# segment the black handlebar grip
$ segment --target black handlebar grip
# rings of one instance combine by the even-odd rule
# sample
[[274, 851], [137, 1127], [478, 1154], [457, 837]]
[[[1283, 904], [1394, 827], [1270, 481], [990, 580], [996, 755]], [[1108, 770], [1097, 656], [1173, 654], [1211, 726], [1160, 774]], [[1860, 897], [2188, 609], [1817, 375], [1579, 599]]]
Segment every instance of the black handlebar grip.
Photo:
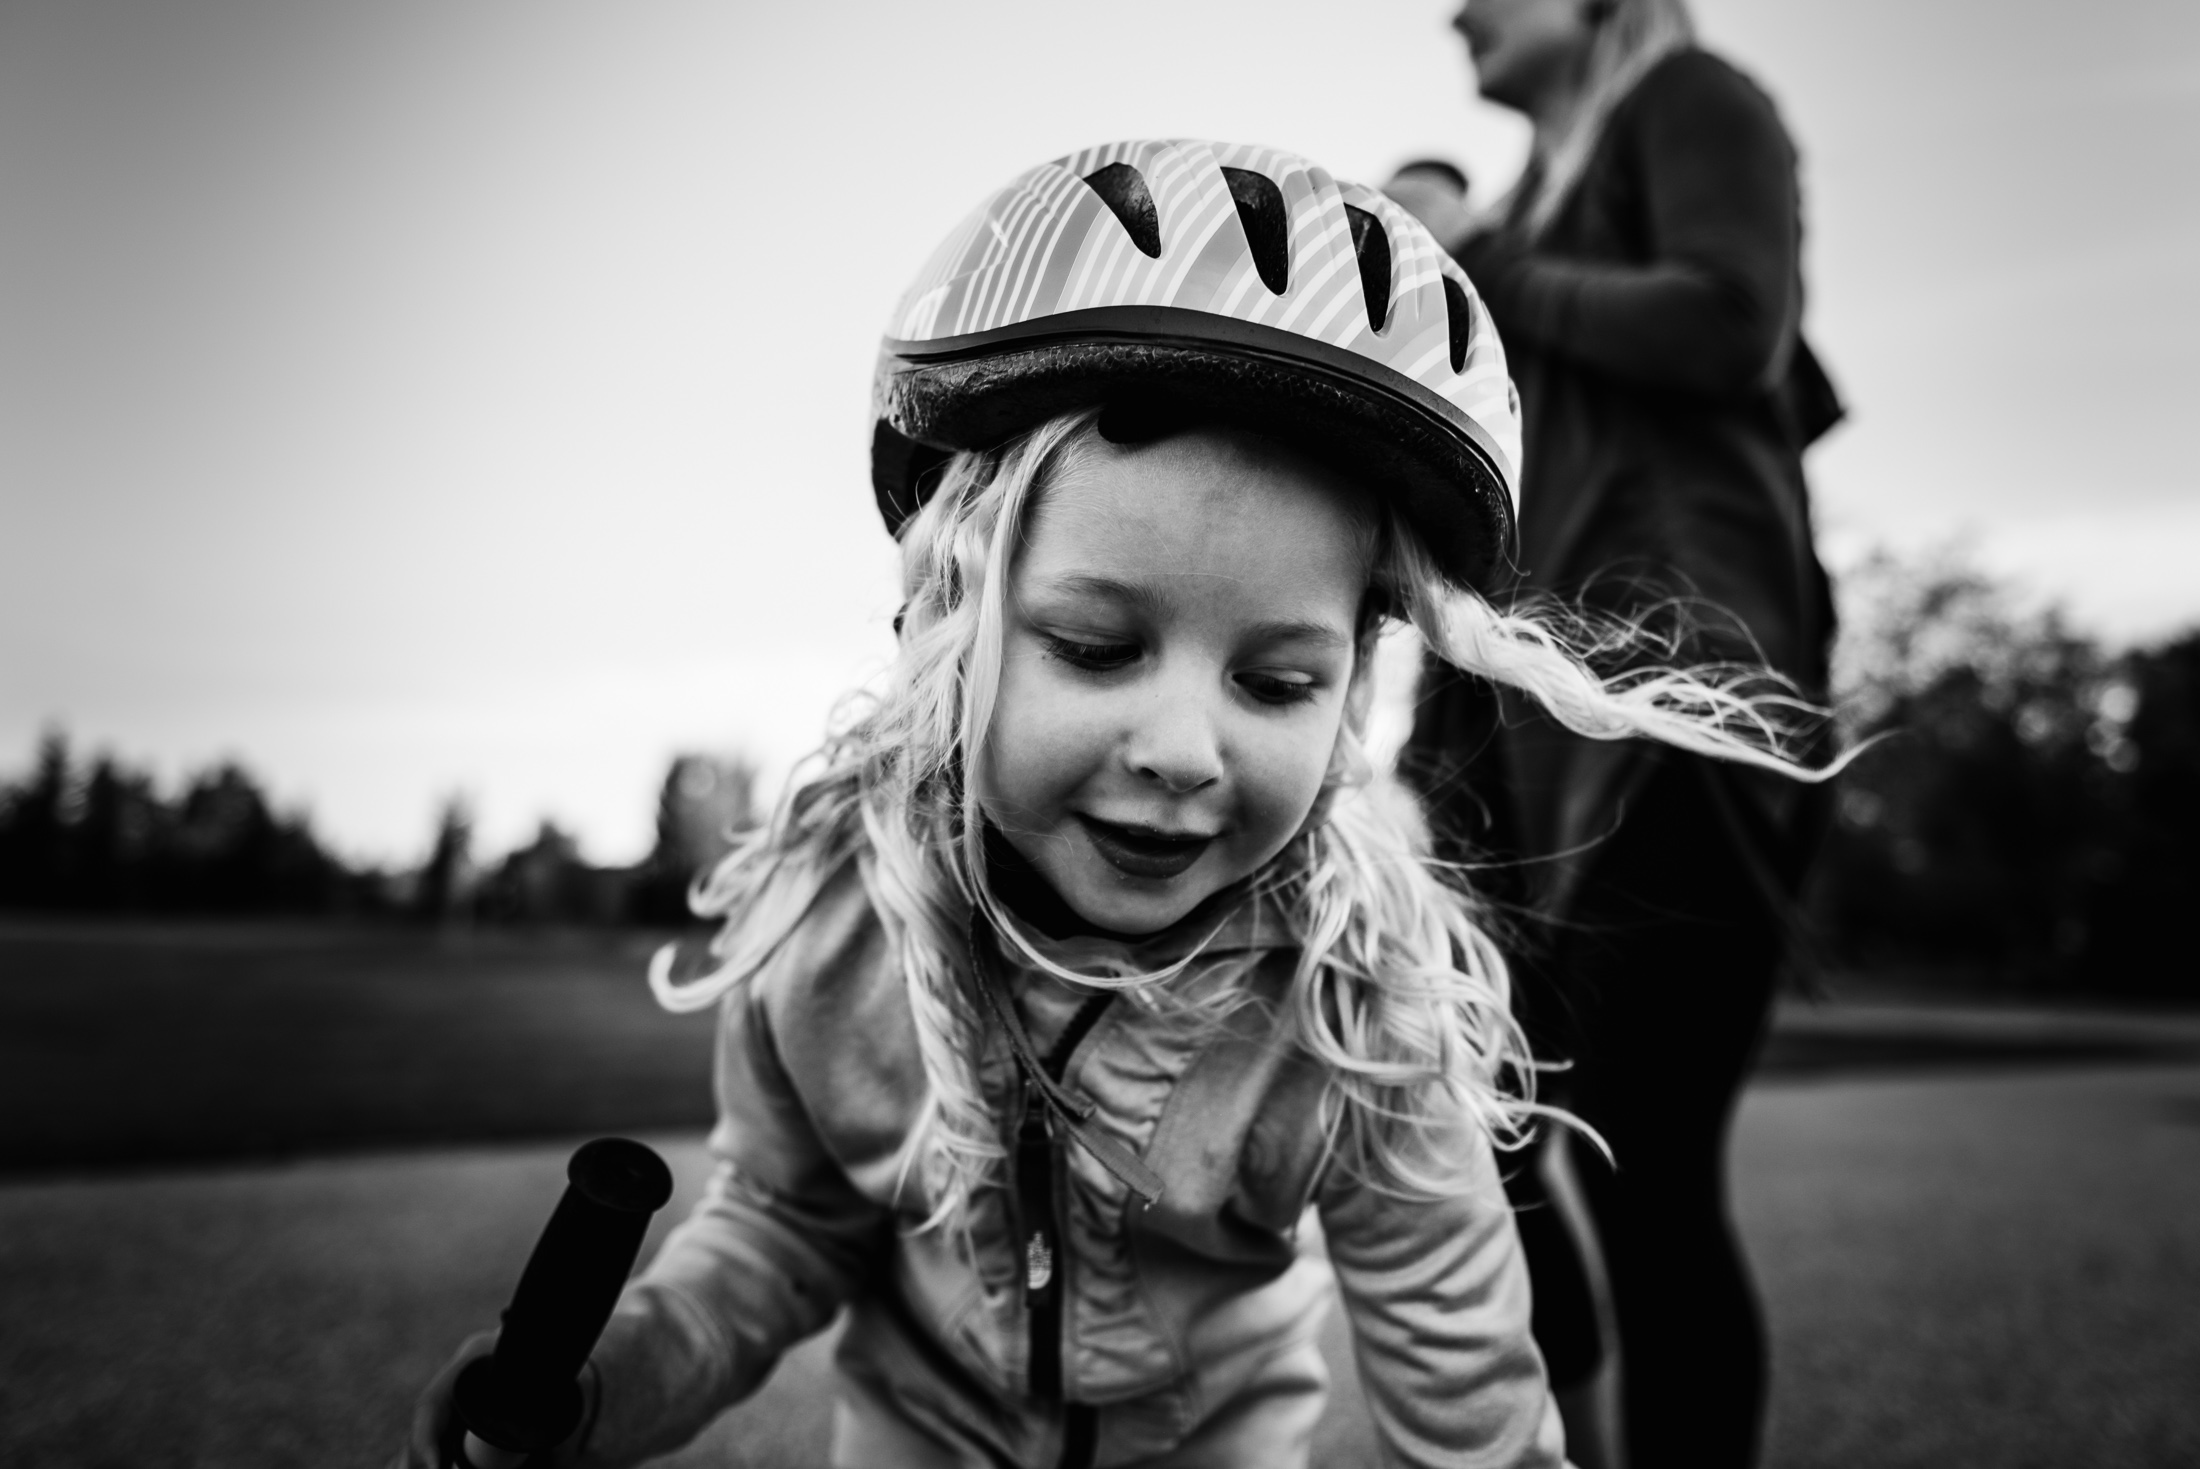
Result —
[[469, 1363], [454, 1386], [455, 1408], [465, 1430], [510, 1462], [556, 1447], [575, 1431], [584, 1408], [578, 1378], [630, 1274], [652, 1215], [671, 1197], [672, 1177], [664, 1161], [646, 1145], [625, 1139], [604, 1138], [582, 1145], [568, 1165], [569, 1186], [548, 1221], [510, 1301], [494, 1353]]

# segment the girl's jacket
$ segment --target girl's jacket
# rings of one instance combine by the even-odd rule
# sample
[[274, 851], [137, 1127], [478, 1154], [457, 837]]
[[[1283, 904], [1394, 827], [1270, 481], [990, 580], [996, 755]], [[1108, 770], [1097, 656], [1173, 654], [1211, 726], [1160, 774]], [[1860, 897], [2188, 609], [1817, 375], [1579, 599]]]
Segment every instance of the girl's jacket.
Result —
[[[715, 1075], [721, 1114], [710, 1141], [718, 1166], [703, 1200], [623, 1297], [595, 1356], [598, 1399], [582, 1462], [624, 1464], [677, 1447], [762, 1382], [782, 1353], [848, 1307], [832, 1462], [843, 1465], [1191, 1464], [1270, 1469], [1304, 1463], [1327, 1377], [1312, 1339], [1328, 1304], [1331, 1268], [1349, 1314], [1369, 1408], [1389, 1465], [1557, 1466], [1563, 1438], [1529, 1329], [1529, 1285], [1490, 1146], [1476, 1137], [1456, 1195], [1407, 1203], [1365, 1186], [1328, 1158], [1317, 1114], [1323, 1075], [1290, 1041], [1282, 1007], [1295, 955], [1275, 908], [1245, 900], [1173, 987], [1194, 996], [1240, 987], [1257, 1001], [1217, 1022], [1118, 998], [1072, 1046], [1059, 1073], [1067, 1092], [1092, 1104], [1091, 1122], [1159, 1174], [1165, 1192], [1147, 1208], [1080, 1146], [1060, 1144], [1037, 1192], [1003, 1181], [978, 1195], [967, 1241], [920, 1227], [930, 1204], [900, 1161], [925, 1085], [910, 997], [859, 867], [846, 863], [766, 967], [724, 1001]], [[1008, 983], [1037, 1050], [1055, 1047], [1087, 994], [1019, 965], [1004, 944]], [[1146, 970], [1184, 957], [1214, 928], [1213, 918], [1129, 947], [1084, 938], [1053, 952], [1085, 973], [1110, 962]], [[1025, 1089], [1004, 1034], [987, 1025], [979, 1072], [1015, 1169]], [[1329, 1267], [1297, 1240], [1308, 1206], [1318, 1207]]]

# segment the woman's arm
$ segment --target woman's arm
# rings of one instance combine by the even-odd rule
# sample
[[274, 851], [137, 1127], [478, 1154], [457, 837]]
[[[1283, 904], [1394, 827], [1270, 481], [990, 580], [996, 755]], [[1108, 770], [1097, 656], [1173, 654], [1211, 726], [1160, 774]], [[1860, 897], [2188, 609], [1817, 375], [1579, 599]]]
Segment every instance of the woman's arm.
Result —
[[702, 1201], [623, 1296], [592, 1360], [600, 1389], [580, 1464], [628, 1465], [687, 1443], [719, 1413], [756, 1389], [786, 1349], [824, 1327], [890, 1241], [888, 1214], [857, 1191], [819, 1141], [781, 1063], [754, 983], [730, 995], [723, 1009], [717, 1072], [721, 1116], [710, 1143], [719, 1164]]
[[1346, 1175], [1334, 1165], [1322, 1193], [1321, 1214], [1330, 1257], [1351, 1322], [1363, 1388], [1387, 1465], [1458, 1469], [1559, 1469], [1563, 1462], [1563, 1428], [1530, 1333], [1530, 1287], [1512, 1216], [1487, 1140], [1474, 1136], [1470, 1168], [1456, 1193], [1436, 1201], [1402, 1201]]
[[1793, 150], [1769, 100], [1733, 68], [1703, 53], [1686, 53], [1652, 72], [1614, 121], [1642, 193], [1652, 259], [1642, 264], [1573, 260], [1532, 249], [1505, 235], [1486, 235], [1463, 246], [1460, 257], [1507, 337], [1637, 384], [1722, 396], [1763, 392], [1784, 372], [1800, 311], [1799, 222]]

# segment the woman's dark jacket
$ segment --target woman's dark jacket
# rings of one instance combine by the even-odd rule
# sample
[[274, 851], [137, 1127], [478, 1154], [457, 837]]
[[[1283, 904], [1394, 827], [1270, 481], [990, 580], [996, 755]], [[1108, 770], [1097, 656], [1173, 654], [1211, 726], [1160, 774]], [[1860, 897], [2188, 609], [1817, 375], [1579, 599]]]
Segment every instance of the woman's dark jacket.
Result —
[[[1531, 243], [1515, 228], [1471, 240], [1459, 255], [1500, 327], [1523, 404], [1525, 437], [1518, 588], [1631, 615], [1682, 601], [1696, 629], [1685, 658], [1760, 661], [1822, 697], [1833, 611], [1814, 547], [1800, 453], [1842, 410], [1797, 330], [1803, 304], [1796, 155], [1768, 97], [1725, 61], [1691, 48], [1664, 58], [1612, 112], [1590, 162], [1550, 226]], [[1506, 695], [1501, 718], [1489, 688], [1452, 673], [1424, 691], [1407, 765], [1428, 792], [1440, 828], [1535, 859], [1543, 905], [1561, 910], [1596, 838], [1612, 830], [1649, 764], [1640, 744], [1602, 745], [1570, 735]], [[1474, 798], [1495, 793], [1477, 756], [1503, 760], [1515, 798], [1506, 811]], [[1749, 806], [1782, 826], [1792, 803], [1754, 782]]]

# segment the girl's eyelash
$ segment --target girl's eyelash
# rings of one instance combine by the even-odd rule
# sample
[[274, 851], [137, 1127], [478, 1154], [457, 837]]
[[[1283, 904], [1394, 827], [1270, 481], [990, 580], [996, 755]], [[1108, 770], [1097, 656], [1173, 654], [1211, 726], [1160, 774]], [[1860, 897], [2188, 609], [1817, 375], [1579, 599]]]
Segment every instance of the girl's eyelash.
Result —
[[1255, 699], [1271, 705], [1285, 705], [1302, 702], [1313, 697], [1317, 687], [1314, 681], [1296, 681], [1255, 673], [1242, 676], [1240, 682]]
[[1088, 643], [1042, 633], [1043, 641], [1049, 652], [1076, 666], [1097, 671], [1112, 670], [1126, 665], [1138, 656], [1139, 647], [1132, 643]]
[[[1092, 643], [1064, 637], [1056, 634], [1040, 633], [1041, 641], [1050, 654], [1086, 671], [1111, 672], [1127, 666], [1138, 658], [1142, 650], [1137, 643]], [[1240, 675], [1239, 684], [1257, 701], [1272, 706], [1285, 706], [1302, 702], [1314, 696], [1317, 686], [1313, 680], [1299, 681], [1256, 672]]]

